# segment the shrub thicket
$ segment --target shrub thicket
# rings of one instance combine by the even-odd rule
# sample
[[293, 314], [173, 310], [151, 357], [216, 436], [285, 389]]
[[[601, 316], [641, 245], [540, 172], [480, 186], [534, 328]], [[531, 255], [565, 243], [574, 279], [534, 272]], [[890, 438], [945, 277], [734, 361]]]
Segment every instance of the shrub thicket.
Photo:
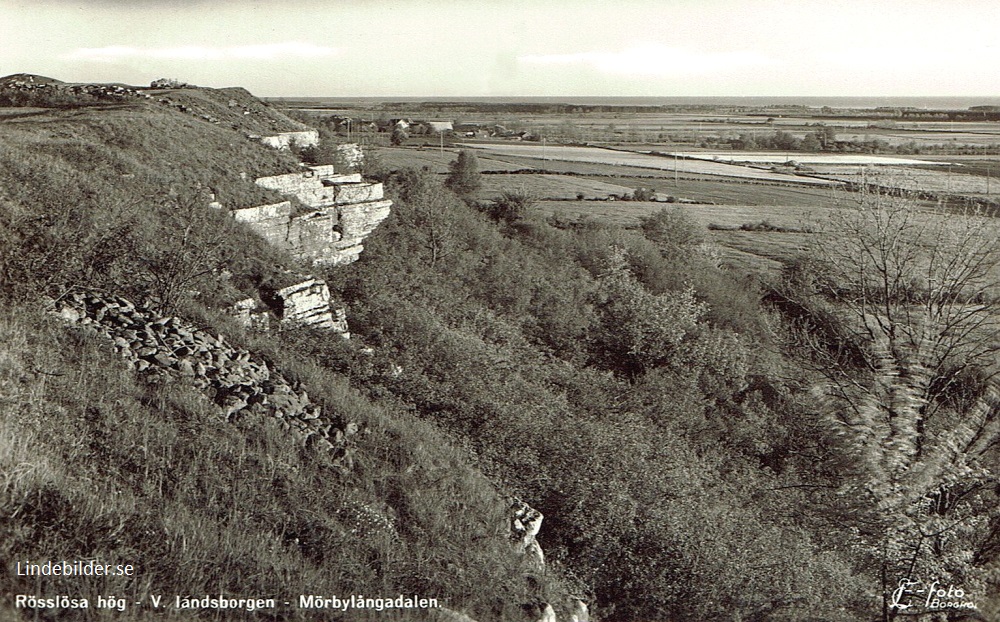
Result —
[[[635, 233], [595, 224], [557, 229], [524, 213], [517, 225], [498, 229], [458, 200], [449, 200], [426, 174], [410, 171], [394, 176], [394, 213], [366, 243], [366, 253], [353, 269], [328, 275], [349, 305], [353, 328], [377, 353], [336, 352], [326, 360], [375, 395], [412, 404], [420, 415], [442, 425], [467, 443], [485, 471], [536, 505], [547, 516], [541, 540], [552, 564], [572, 571], [594, 589], [600, 614], [610, 619], [794, 618], [819, 608], [829, 619], [849, 618], [865, 599], [849, 555], [824, 552], [828, 539], [810, 530], [828, 529], [826, 517], [801, 512], [813, 490], [796, 486], [818, 467], [793, 452], [797, 443], [825, 451], [824, 436], [804, 423], [795, 405], [776, 398], [786, 388], [771, 376], [779, 362], [752, 350], [737, 331], [762, 331], [766, 316], [751, 288], [723, 305], [733, 281], [692, 253], [671, 253], [668, 248], [692, 244], [685, 227], [651, 226], [655, 243]], [[444, 209], [448, 215], [448, 253], [428, 252], [441, 226], [421, 215]], [[847, 587], [834, 602], [822, 600], [817, 587], [830, 581]]]

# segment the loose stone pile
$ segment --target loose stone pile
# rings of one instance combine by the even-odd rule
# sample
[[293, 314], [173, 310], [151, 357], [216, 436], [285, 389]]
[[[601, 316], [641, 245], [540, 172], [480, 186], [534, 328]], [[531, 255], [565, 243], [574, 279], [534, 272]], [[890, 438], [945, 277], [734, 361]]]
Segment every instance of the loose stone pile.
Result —
[[336, 426], [325, 417], [321, 407], [311, 401], [305, 389], [294, 385], [279, 372], [246, 350], [228, 345], [222, 336], [214, 336], [184, 323], [179, 318], [163, 316], [149, 310], [137, 308], [133, 303], [119, 296], [91, 291], [75, 291], [52, 303], [53, 312], [88, 332], [106, 337], [131, 367], [153, 381], [174, 378], [186, 379], [216, 405], [221, 415], [231, 422], [252, 415], [269, 416], [307, 447], [330, 453], [342, 468], [349, 470], [353, 464], [353, 438], [359, 430], [357, 423]]

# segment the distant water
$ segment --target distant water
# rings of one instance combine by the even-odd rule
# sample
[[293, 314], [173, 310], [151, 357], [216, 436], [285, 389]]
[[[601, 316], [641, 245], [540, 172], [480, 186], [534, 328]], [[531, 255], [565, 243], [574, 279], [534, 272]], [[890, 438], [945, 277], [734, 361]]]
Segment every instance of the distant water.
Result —
[[501, 97], [430, 96], [426, 97], [305, 97], [288, 99], [346, 103], [377, 102], [462, 102], [558, 104], [604, 106], [744, 106], [754, 107], [775, 106], [797, 106], [865, 109], [883, 107], [907, 107], [938, 110], [964, 110], [974, 106], [991, 105], [1000, 107], [1000, 95], [994, 96], [965, 96], [885, 97], [851, 96], [830, 97], [802, 96], [763, 97], [753, 96], [738, 97], [734, 96], [718, 97], [683, 96], [657, 97], [519, 97], [515, 96]]

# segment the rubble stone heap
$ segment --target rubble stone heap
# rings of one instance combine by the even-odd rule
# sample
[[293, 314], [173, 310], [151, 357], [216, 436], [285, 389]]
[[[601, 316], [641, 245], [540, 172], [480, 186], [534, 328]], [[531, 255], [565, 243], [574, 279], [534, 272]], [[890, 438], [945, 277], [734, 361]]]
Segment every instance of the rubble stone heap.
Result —
[[53, 312], [86, 332], [105, 337], [131, 368], [153, 381], [169, 378], [184, 379], [203, 393], [218, 409], [219, 414], [231, 422], [254, 414], [274, 418], [278, 425], [305, 446], [329, 453], [342, 468], [349, 470], [353, 462], [353, 438], [360, 428], [356, 423], [335, 424], [325, 415], [321, 406], [312, 401], [303, 387], [295, 385], [276, 370], [247, 350], [227, 344], [221, 335], [214, 336], [185, 323], [176, 317], [162, 316], [150, 310], [138, 308], [131, 302], [119, 296], [91, 291], [76, 291], [52, 303]]

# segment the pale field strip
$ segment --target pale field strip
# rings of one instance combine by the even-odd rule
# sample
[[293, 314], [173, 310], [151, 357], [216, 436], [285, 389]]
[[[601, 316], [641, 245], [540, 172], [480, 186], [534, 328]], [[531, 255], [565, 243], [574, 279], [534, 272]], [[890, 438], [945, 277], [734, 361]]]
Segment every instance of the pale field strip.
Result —
[[[735, 205], [675, 204], [658, 202], [552, 201], [539, 201], [537, 205], [540, 210], [549, 213], [558, 212], [590, 215], [602, 220], [606, 218], [621, 225], [632, 226], [638, 225], [641, 219], [663, 209], [681, 209], [701, 226], [717, 225], [726, 228], [736, 228], [745, 224], [756, 224], [765, 221], [773, 225], [798, 230], [819, 232], [830, 226], [830, 217], [852, 207], [836, 207], [820, 208], [798, 205], [773, 206], [769, 205]], [[954, 222], [956, 218], [975, 218], [980, 228], [991, 231], [997, 230], [1000, 236], [1000, 223], [999, 219], [976, 216], [959, 216], [952, 212], [940, 212], [928, 203], [912, 203], [915, 208], [911, 222], [915, 228], [932, 228]], [[777, 232], [772, 235], [795, 235], [791, 233]], [[761, 235], [766, 232], [752, 232], [748, 235]]]
[[789, 161], [794, 161], [801, 164], [864, 165], [947, 165], [949, 162], [921, 160], [906, 158], [860, 154], [840, 154], [797, 152], [793, 151], [783, 152], [746, 152], [736, 151], [714, 152], [670, 152], [669, 154], [684, 158], [693, 158], [724, 162], [745, 162], [757, 164], [782, 164]]
[[902, 120], [893, 122], [898, 129], [926, 131], [935, 131], [951, 133], [959, 132], [986, 133], [1000, 135], [1000, 125], [996, 122], [980, 121], [908, 121]]
[[670, 158], [643, 153], [620, 151], [589, 147], [555, 146], [515, 144], [462, 144], [463, 148], [471, 148], [502, 156], [525, 157], [540, 160], [552, 160], [587, 163], [606, 164], [670, 171], [740, 178], [744, 179], [807, 185], [822, 186], [838, 185], [838, 181], [805, 178], [720, 162], [679, 158]]
[[864, 133], [851, 133], [837, 132], [837, 140], [860, 141], [866, 141], [872, 139], [882, 140], [892, 145], [898, 145], [912, 142], [918, 144], [949, 146], [953, 147], [965, 145], [981, 146], [992, 145], [1000, 143], [1000, 134], [991, 134], [952, 132], [925, 132], [901, 133], [874, 129]]
[[859, 183], [863, 180], [878, 185], [895, 187], [908, 190], [983, 196], [1000, 196], [1000, 166], [996, 172], [997, 176], [992, 177], [966, 174], [939, 169], [935, 170], [889, 167], [880, 169], [875, 176], [869, 171], [864, 171], [856, 167], [829, 166], [816, 168], [816, 174], [842, 181]]

